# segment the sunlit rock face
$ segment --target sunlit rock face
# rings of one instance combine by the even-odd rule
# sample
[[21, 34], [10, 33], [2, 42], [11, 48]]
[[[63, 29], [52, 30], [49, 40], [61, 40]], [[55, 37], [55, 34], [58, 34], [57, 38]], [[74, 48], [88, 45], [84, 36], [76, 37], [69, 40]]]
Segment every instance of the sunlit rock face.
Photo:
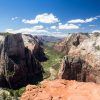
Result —
[[30, 85], [29, 84], [26, 88], [26, 90], [23, 94], [21, 98], [21, 100], [99, 100], [100, 98], [100, 86], [99, 84], [91, 83], [93, 82], [88, 83], [72, 81], [64, 80], [58, 79], [60, 80], [48, 81], [43, 81], [40, 86]]
[[75, 33], [67, 35], [67, 37], [61, 41], [55, 44], [54, 49], [59, 52], [64, 54], [68, 54], [68, 53], [72, 47], [76, 47], [83, 41], [88, 38], [89, 38], [89, 35], [84, 33]]
[[94, 67], [100, 66], [100, 59], [99, 61], [100, 57], [100, 35], [96, 36], [98, 35], [92, 34], [94, 35], [90, 35], [92, 36], [88, 39], [86, 39], [81, 43], [80, 44], [77, 48], [71, 48], [68, 54], [71, 55], [83, 57], [84, 60]]
[[91, 72], [91, 75], [93, 73], [92, 66], [91, 66], [82, 59], [79, 57], [65, 56], [63, 60], [62, 61], [59, 71], [58, 76], [59, 79], [74, 80], [80, 81], [83, 82], [89, 82], [89, 81], [93, 82], [97, 82], [94, 77], [91, 77], [89, 76]]
[[29, 35], [26, 34], [22, 35], [22, 36], [24, 43], [25, 47], [29, 47], [27, 48], [34, 54], [35, 58], [39, 60], [41, 62], [48, 60], [47, 59], [47, 57], [46, 57], [44, 52], [43, 45], [40, 44], [42, 44], [40, 40], [36, 37], [31, 36], [33, 35], [27, 34]]
[[[90, 81], [98, 83], [100, 83], [100, 35], [98, 34], [93, 34], [88, 37], [90, 38], [85, 39], [76, 47], [77, 46], [72, 46], [69, 51], [68, 54], [69, 57], [67, 59], [63, 59], [59, 73], [59, 77], [64, 79], [71, 79], [69, 78], [67, 77], [73, 77], [75, 78], [71, 78], [72, 79], [80, 81]], [[79, 73], [78, 74], [77, 70], [80, 69]], [[69, 60], [71, 57], [71, 61]], [[85, 78], [82, 79], [82, 77], [83, 77]], [[76, 58], [77, 60], [77, 61], [75, 60]], [[79, 80], [78, 77], [80, 77]], [[77, 77], [76, 79], [75, 76], [76, 77]], [[84, 79], [86, 80], [83, 80]]]
[[[1, 87], [18, 88], [25, 85], [29, 83], [36, 83], [41, 80], [42, 80], [42, 74], [43, 70], [41, 65], [40, 65], [39, 61], [44, 61], [46, 58], [42, 48], [37, 39], [36, 39], [30, 35], [14, 34], [10, 34], [12, 35], [7, 35], [2, 41], [1, 39], [0, 46], [0, 85]], [[38, 59], [39, 56], [42, 56], [41, 59]]]

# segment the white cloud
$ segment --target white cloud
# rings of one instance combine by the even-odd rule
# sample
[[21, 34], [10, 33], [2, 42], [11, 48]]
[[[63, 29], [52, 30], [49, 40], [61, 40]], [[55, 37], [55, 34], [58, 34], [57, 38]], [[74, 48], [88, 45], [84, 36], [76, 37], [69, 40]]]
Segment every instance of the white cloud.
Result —
[[37, 15], [35, 18], [35, 19], [28, 20], [24, 19], [21, 21], [28, 24], [36, 24], [40, 22], [43, 23], [55, 23], [59, 22], [59, 19], [51, 13], [50, 14], [46, 13], [42, 13], [44, 14]]
[[84, 23], [84, 20], [80, 19], [76, 19], [68, 21], [68, 23]]
[[12, 17], [11, 20], [13, 21], [19, 18], [17, 17]]
[[97, 19], [96, 17], [91, 18], [93, 17], [87, 19], [86, 18], [85, 23], [91, 22]]
[[45, 30], [43, 26], [41, 24], [40, 26], [36, 26], [29, 28], [22, 28], [17, 30], [11, 29], [7, 29], [4, 31], [12, 33], [19, 33], [27, 34], [31, 33], [29, 34], [34, 33], [45, 33], [49, 31]]
[[93, 21], [99, 18], [95, 17], [90, 17], [92, 18], [88, 18], [84, 20], [85, 19], [76, 19], [68, 21], [68, 23], [88, 23]]
[[93, 33], [97, 32], [100, 33], [100, 30], [95, 30], [91, 32]]
[[38, 22], [39, 21], [32, 19], [34, 20], [29, 20], [23, 19], [22, 22], [28, 24], [37, 24]]
[[54, 26], [49, 27], [52, 29], [58, 29], [56, 28], [58, 27]]
[[79, 26], [78, 26], [74, 24], [64, 24], [64, 25], [60, 23], [59, 22], [59, 27], [58, 25], [59, 29], [64, 30], [65, 29], [66, 30], [75, 29], [79, 29]]

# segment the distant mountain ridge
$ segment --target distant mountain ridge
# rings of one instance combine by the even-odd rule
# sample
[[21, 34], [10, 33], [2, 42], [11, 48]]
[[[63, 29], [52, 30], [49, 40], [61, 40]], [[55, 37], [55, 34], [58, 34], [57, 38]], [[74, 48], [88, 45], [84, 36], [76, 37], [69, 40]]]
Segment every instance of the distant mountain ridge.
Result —
[[49, 42], [57, 42], [62, 40], [64, 38], [60, 37], [58, 37], [54, 36], [56, 37], [52, 36], [40, 35], [42, 36], [36, 36], [38, 39], [44, 43]]

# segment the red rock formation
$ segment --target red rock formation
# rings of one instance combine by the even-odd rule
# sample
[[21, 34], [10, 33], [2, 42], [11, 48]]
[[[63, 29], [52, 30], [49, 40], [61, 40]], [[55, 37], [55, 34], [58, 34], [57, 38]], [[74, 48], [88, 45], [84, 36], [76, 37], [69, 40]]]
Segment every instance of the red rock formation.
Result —
[[100, 100], [100, 84], [91, 83], [90, 81], [90, 83], [78, 82], [74, 81], [62, 80], [56, 80], [52, 81], [43, 81], [40, 86], [30, 85], [29, 84], [26, 88], [26, 90], [23, 94], [21, 98], [21, 100]]

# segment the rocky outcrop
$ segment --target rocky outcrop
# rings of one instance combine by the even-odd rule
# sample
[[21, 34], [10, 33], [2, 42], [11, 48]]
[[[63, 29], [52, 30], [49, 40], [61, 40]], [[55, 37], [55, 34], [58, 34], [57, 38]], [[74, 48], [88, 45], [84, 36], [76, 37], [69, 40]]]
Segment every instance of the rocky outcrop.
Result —
[[91, 70], [92, 68], [90, 75], [89, 73], [89, 77], [95, 79], [97, 83], [100, 83], [100, 35], [96, 34], [92, 34], [90, 38], [83, 41], [77, 48], [73, 48], [69, 51], [69, 55], [72, 56], [76, 56], [77, 58], [77, 56], [82, 58], [86, 62], [90, 65], [91, 65]]
[[[39, 61], [44, 61], [44, 59], [46, 59], [45, 55], [42, 48], [42, 51], [41, 50], [42, 47], [40, 45], [36, 39], [30, 35], [14, 34], [10, 34], [12, 35], [7, 35], [0, 43], [0, 87], [1, 87], [18, 88], [25, 85], [29, 83], [35, 83], [41, 80], [42, 80], [42, 74], [43, 70], [41, 64], [40, 65]], [[41, 57], [41, 59], [38, 58]], [[40, 52], [37, 52], [38, 51]]]
[[[82, 42], [76, 47], [77, 46], [72, 46], [69, 51], [68, 54], [69, 58], [68, 56], [67, 59], [63, 59], [61, 67], [59, 74], [59, 77], [65, 79], [72, 79], [80, 81], [90, 81], [98, 83], [100, 83], [100, 35], [96, 34], [94, 34], [89, 37], [91, 38], [86, 39]], [[70, 60], [71, 57], [71, 62]], [[78, 72], [76, 71], [79, 70]], [[75, 60], [76, 59], [78, 60]], [[79, 77], [81, 78], [78, 78]]]
[[74, 34], [69, 34], [65, 39], [55, 44], [54, 49], [59, 52], [66, 54], [68, 54], [68, 53], [73, 46], [76, 47], [83, 41], [88, 38], [89, 38], [89, 35], [84, 33], [75, 33], [77, 34], [72, 33]]
[[47, 59], [47, 57], [45, 55], [42, 43], [41, 42], [37, 37], [32, 37], [34, 36], [27, 34], [29, 35], [25, 34], [27, 35], [22, 35], [22, 36], [24, 43], [25, 47], [29, 47], [27, 48], [34, 54], [35, 58], [39, 60], [41, 62], [48, 60]]
[[60, 80], [56, 80], [52, 81], [43, 81], [40, 86], [30, 85], [29, 84], [26, 88], [25, 94], [24, 92], [21, 98], [21, 100], [99, 100], [100, 98], [100, 85], [94, 83], [90, 83], [78, 82], [74, 81]]
[[89, 82], [87, 81], [98, 82], [96, 80], [91, 77], [90, 79], [89, 76], [92, 72], [92, 66], [91, 66], [79, 57], [77, 57], [65, 56], [63, 60], [62, 59], [62, 63], [59, 71], [58, 77], [61, 79], [71, 80], [75, 80], [83, 82]]
[[82, 42], [81, 43], [77, 48], [71, 48], [68, 54], [72, 56], [74, 55], [75, 56], [79, 56], [85, 60], [87, 62], [94, 67], [96, 67], [100, 66], [100, 59], [99, 61], [100, 57], [100, 36], [95, 36], [95, 34], [91, 35], [92, 36], [88, 39], [86, 39]]

